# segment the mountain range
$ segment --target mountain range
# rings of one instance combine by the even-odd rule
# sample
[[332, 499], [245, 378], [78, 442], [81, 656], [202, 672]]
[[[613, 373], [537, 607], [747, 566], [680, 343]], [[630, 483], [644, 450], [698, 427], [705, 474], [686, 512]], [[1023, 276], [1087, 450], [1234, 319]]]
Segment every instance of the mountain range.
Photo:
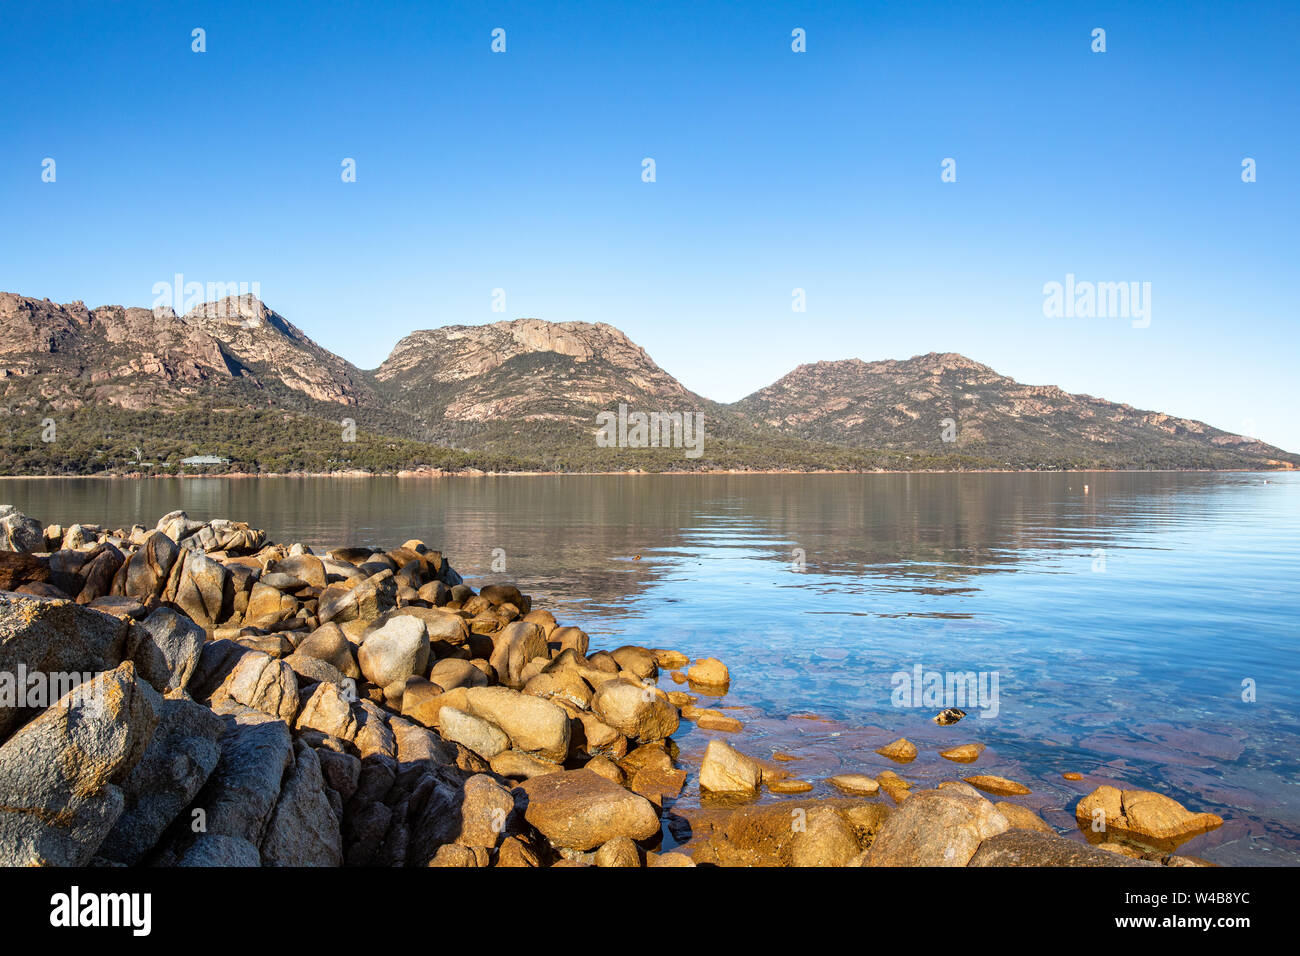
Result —
[[[867, 362], [856, 358], [806, 364], [732, 405], [714, 402], [687, 389], [620, 330], [604, 323], [549, 322], [534, 318], [416, 331], [402, 339], [378, 369], [362, 370], [324, 348], [258, 299], [245, 295], [207, 303], [179, 316], [173, 310], [63, 304], [0, 292], [0, 474], [176, 471], [187, 455], [215, 455], [238, 471], [552, 470], [556, 471], [779, 470], [1154, 468], [1280, 469], [1300, 466], [1299, 455], [1195, 421], [1044, 386], [1025, 385], [956, 353], [931, 353], [901, 360]], [[703, 414], [707, 438], [701, 456], [687, 459], [680, 448], [602, 447], [595, 440], [598, 416], [623, 404], [631, 411]]]

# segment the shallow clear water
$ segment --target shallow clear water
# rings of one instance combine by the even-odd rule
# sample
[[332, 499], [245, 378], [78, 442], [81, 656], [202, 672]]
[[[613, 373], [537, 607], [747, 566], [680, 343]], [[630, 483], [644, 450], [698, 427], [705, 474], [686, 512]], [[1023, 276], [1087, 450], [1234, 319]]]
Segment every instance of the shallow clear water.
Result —
[[[1227, 864], [1300, 864], [1300, 639], [1300, 474], [1097, 474], [1060, 475], [668, 476], [363, 479], [12, 480], [0, 482], [0, 499], [48, 522], [149, 523], [171, 509], [248, 520], [282, 542], [398, 544], [414, 536], [442, 549], [471, 584], [513, 580], [562, 621], [583, 626], [600, 648], [632, 642], [722, 658], [732, 669], [730, 693], [720, 701], [747, 724], [730, 742], [757, 757], [785, 750], [802, 758], [785, 766], [814, 783], [832, 772], [892, 769], [917, 782], [988, 772], [1020, 780], [1035, 792], [1021, 799], [1063, 832], [1074, 832], [1072, 805], [1101, 781], [1162, 791], [1190, 807], [1224, 816], [1226, 825], [1185, 845], [1182, 851]], [[937, 706], [895, 707], [891, 676], [918, 666], [925, 672], [974, 672], [998, 679], [997, 709], [964, 706], [971, 716], [951, 727], [930, 723]], [[899, 768], [872, 751], [901, 735], [922, 748], [916, 762]], [[974, 740], [988, 745], [977, 764], [957, 765], [938, 758], [938, 749]], [[710, 735], [684, 723], [677, 739], [692, 769]], [[506, 573], [490, 571], [497, 549], [503, 549]], [[699, 803], [693, 775], [681, 802]], [[1242, 700], [1245, 681], [1254, 682], [1256, 700]], [[1062, 771], [1082, 772], [1083, 782], [1065, 781]]]

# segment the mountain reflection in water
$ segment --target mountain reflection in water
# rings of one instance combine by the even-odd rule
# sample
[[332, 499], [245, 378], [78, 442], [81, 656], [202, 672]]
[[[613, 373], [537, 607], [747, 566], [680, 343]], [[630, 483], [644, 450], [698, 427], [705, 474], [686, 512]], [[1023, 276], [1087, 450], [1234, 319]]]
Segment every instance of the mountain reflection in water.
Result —
[[[1300, 726], [1293, 690], [1298, 686], [1296, 581], [1300, 579], [1300, 475], [1141, 473], [1054, 474], [605, 476], [364, 479], [6, 480], [0, 498], [47, 522], [149, 523], [172, 509], [250, 521], [281, 542], [301, 541], [318, 549], [344, 544], [396, 545], [413, 536], [442, 549], [471, 585], [513, 580], [562, 621], [586, 628], [598, 648], [633, 643], [722, 658], [731, 668], [732, 686], [718, 704], [746, 723], [729, 741], [759, 758], [780, 750], [800, 758], [783, 766], [827, 795], [827, 774], [893, 769], [922, 786], [979, 772], [1010, 777], [1033, 788], [1021, 801], [1058, 829], [1078, 836], [1071, 811], [1078, 797], [1105, 781], [1152, 789], [1225, 818], [1225, 826], [1185, 844], [1181, 851], [1226, 864], [1300, 864]], [[891, 676], [920, 664], [927, 672], [998, 672], [998, 715], [940, 727], [930, 721], [935, 709], [893, 706]], [[686, 768], [694, 770], [711, 734], [684, 722], [677, 736]], [[898, 767], [873, 751], [903, 735], [922, 750], [916, 762]], [[975, 765], [939, 759], [938, 750], [967, 741], [988, 746]], [[678, 806], [699, 805], [693, 772]], [[1243, 702], [1243, 681], [1254, 681], [1258, 700]], [[492, 572], [493, 557], [505, 559], [505, 573]], [[1083, 781], [1065, 781], [1063, 771], [1080, 771]]]

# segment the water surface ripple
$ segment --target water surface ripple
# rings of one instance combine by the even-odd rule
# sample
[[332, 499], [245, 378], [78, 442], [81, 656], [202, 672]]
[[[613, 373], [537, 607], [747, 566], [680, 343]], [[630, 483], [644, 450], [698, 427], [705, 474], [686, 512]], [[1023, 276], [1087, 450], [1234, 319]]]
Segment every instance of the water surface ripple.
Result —
[[[1018, 474], [1014, 475], [614, 476], [364, 479], [9, 480], [0, 485], [0, 499], [48, 522], [150, 523], [170, 509], [248, 520], [281, 541], [303, 541], [317, 548], [349, 543], [395, 545], [415, 536], [442, 550], [473, 585], [512, 579], [562, 621], [585, 627], [599, 646], [635, 643], [722, 658], [732, 670], [731, 692], [719, 702], [747, 723], [732, 743], [760, 757], [780, 749], [803, 758], [786, 766], [813, 782], [840, 770], [874, 773], [892, 766], [873, 749], [904, 734], [923, 750], [916, 762], [898, 770], [912, 780], [933, 781], [979, 771], [1026, 782], [1035, 793], [1022, 799], [1062, 832], [1075, 832], [1071, 809], [1079, 796], [1104, 780], [1159, 790], [1191, 807], [1223, 815], [1225, 826], [1186, 845], [1183, 850], [1225, 864], [1300, 864], [1300, 720], [1297, 716], [1297, 584], [1300, 580], [1300, 474]], [[919, 664], [927, 671], [997, 672], [998, 715], [940, 728], [929, 721], [934, 709], [893, 707], [890, 676]], [[941, 748], [970, 740], [988, 747], [970, 769], [937, 758]], [[695, 767], [710, 734], [685, 723], [678, 739], [689, 766]], [[490, 571], [497, 548], [503, 549], [507, 572]], [[1257, 700], [1243, 701], [1243, 681], [1254, 681]], [[681, 801], [698, 803], [693, 774]], [[1083, 782], [1064, 781], [1062, 771], [1081, 771]]]

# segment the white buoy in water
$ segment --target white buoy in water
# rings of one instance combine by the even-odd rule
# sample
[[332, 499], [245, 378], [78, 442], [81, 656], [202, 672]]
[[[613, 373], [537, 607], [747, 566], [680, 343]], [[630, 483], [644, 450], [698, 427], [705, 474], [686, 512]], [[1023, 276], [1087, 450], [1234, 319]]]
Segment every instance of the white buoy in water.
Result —
[[1086, 483], [1084, 486], [1084, 493], [1085, 495], [1089, 494], [1089, 487]]

